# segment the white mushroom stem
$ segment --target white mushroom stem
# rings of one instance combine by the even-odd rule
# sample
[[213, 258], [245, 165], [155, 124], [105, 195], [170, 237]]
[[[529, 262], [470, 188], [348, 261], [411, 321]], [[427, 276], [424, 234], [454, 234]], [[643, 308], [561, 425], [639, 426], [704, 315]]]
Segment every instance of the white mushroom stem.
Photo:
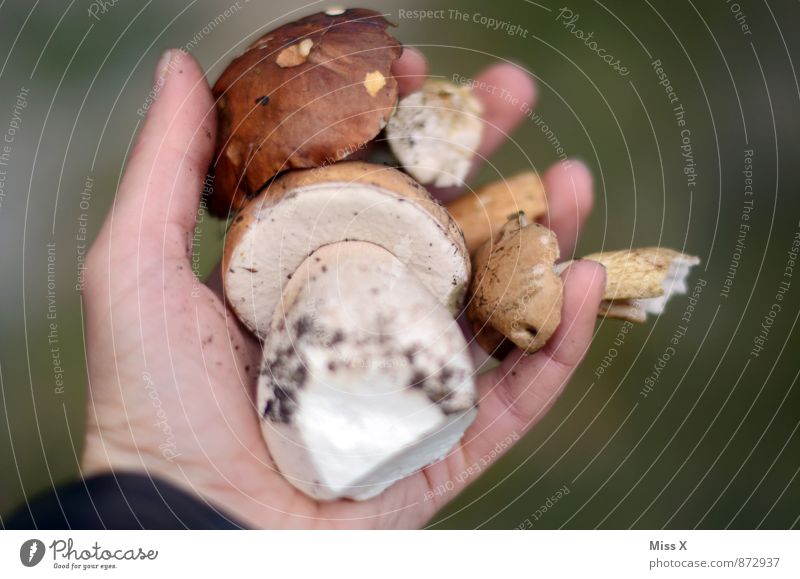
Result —
[[348, 241], [322, 246], [305, 259], [285, 287], [264, 343], [264, 354], [258, 388], [258, 407], [263, 416], [262, 431], [279, 470], [294, 486], [320, 501], [345, 497], [362, 500], [375, 496], [397, 480], [446, 456], [475, 417], [476, 394], [466, 342], [448, 309], [426, 289], [417, 276], [390, 252], [373, 243]]
[[265, 344], [258, 390], [258, 405], [264, 437], [279, 469], [295, 487], [318, 499], [369, 498], [399, 479], [445, 456], [474, 418], [477, 397], [465, 341], [452, 315], [460, 309], [471, 271], [462, 233], [445, 209], [419, 184], [393, 168], [348, 161], [308, 171], [291, 171], [270, 184], [259, 196], [248, 201], [231, 226], [225, 247], [223, 277], [227, 301], [239, 317]]

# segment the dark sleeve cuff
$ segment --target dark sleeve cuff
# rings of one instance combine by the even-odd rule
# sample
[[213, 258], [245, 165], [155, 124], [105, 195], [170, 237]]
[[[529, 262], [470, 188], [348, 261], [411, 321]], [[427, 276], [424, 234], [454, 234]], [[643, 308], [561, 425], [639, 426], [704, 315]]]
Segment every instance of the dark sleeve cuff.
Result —
[[56, 489], [34, 499], [5, 521], [5, 528], [12, 529], [233, 529], [244, 528], [239, 523], [218, 509], [163, 481], [139, 474], [109, 473], [74, 482]]

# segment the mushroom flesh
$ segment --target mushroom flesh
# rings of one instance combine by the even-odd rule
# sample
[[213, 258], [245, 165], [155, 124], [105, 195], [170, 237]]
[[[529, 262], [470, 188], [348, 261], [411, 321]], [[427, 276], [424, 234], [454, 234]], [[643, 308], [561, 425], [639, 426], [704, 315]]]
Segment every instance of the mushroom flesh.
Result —
[[265, 342], [257, 390], [264, 437], [280, 471], [295, 487], [320, 500], [342, 498], [367, 499], [398, 480], [446, 455], [475, 417], [477, 397], [467, 345], [453, 316], [460, 308], [470, 275], [470, 265], [460, 230], [444, 208], [413, 180], [393, 168], [348, 161], [322, 168], [287, 173], [245, 206], [231, 227], [223, 261], [226, 298], [240, 319]]
[[439, 79], [432, 79], [425, 82], [422, 89], [401, 99], [395, 113], [389, 120], [386, 129], [386, 137], [392, 151], [406, 171], [420, 183], [441, 187], [462, 186], [471, 167], [482, 138], [483, 124], [481, 117], [483, 109], [481, 102], [475, 97], [469, 87], [459, 86]]

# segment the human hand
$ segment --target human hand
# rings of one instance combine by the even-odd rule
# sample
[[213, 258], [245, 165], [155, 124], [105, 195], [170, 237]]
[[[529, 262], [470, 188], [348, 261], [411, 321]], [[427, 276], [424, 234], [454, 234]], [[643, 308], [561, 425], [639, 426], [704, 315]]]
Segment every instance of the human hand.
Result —
[[[238, 322], [224, 304], [218, 283], [200, 284], [191, 268], [191, 245], [204, 178], [214, 150], [216, 119], [212, 95], [198, 65], [189, 57], [173, 50], [159, 64], [160, 88], [131, 155], [111, 211], [87, 258], [84, 298], [89, 376], [88, 425], [82, 468], [84, 476], [109, 471], [144, 471], [196, 494], [250, 526], [270, 528], [353, 527], [410, 528], [421, 526], [478, 475], [463, 476], [490, 455], [499, 441], [521, 435], [541, 419], [559, 396], [589, 344], [605, 279], [601, 265], [578, 261], [565, 272], [565, 296], [561, 325], [544, 349], [527, 358], [514, 351], [498, 368], [479, 377], [480, 409], [476, 420], [447, 458], [399, 482], [371, 501], [318, 503], [294, 489], [277, 471], [261, 435], [254, 399], [261, 353], [259, 343]], [[562, 256], [570, 256], [580, 227], [592, 204], [591, 178], [585, 167], [574, 162], [557, 165], [543, 175], [550, 209], [545, 224], [558, 233]], [[485, 106], [486, 129], [478, 157], [488, 157], [522, 119], [523, 110], [497, 94], [477, 92]], [[503, 64], [489, 68], [477, 80], [501, 88], [532, 106], [535, 91], [530, 77], [515, 66]], [[392, 70], [406, 94], [421, 85], [427, 69], [421, 54], [408, 48]], [[452, 489], [443, 496], [436, 488]]]

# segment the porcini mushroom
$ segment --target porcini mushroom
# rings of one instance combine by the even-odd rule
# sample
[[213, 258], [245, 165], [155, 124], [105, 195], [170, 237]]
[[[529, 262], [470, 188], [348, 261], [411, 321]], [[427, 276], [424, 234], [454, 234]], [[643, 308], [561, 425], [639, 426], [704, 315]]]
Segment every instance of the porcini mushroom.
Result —
[[265, 344], [257, 395], [264, 436], [280, 471], [296, 487], [317, 499], [368, 498], [380, 492], [391, 483], [444, 456], [475, 417], [476, 392], [466, 343], [453, 317], [463, 300], [471, 270], [461, 231], [449, 215], [420, 185], [396, 169], [359, 162], [347, 162], [316, 169], [290, 172], [271, 183], [259, 196], [248, 201], [230, 228], [223, 261], [226, 298], [239, 317]]
[[243, 323], [259, 337], [265, 336], [284, 286], [306, 257], [323, 245], [354, 240], [375, 243], [401, 259], [424, 287], [452, 313], [456, 313], [463, 302], [470, 276], [470, 264], [460, 229], [446, 210], [421, 186], [400, 171], [388, 167], [359, 162], [345, 162], [310, 170], [289, 172], [273, 182], [257, 197], [249, 201], [233, 221], [228, 233], [223, 258], [223, 276], [227, 299]]
[[508, 340], [528, 353], [540, 349], [548, 340], [560, 323], [563, 289], [561, 280], [554, 270], [554, 265], [560, 254], [555, 234], [544, 226], [528, 222], [525, 214], [520, 212], [508, 220], [494, 239], [487, 242], [476, 253], [473, 260], [474, 276], [471, 286], [467, 314], [477, 341], [488, 352], [501, 358], [510, 345]]
[[[558, 257], [558, 247], [555, 234], [543, 226], [535, 223], [528, 224], [525, 215], [521, 213], [510, 218], [493, 240], [487, 241], [473, 257], [474, 274], [471, 286], [467, 314], [478, 342], [486, 351], [501, 358], [515, 345], [528, 355], [544, 346], [560, 323], [560, 312], [563, 302], [563, 288], [559, 276], [573, 261], [555, 264]], [[591, 254], [582, 258], [603, 264], [606, 269], [606, 286], [598, 315], [644, 323], [647, 313], [660, 314], [671, 296], [687, 293], [686, 278], [691, 267], [699, 263], [699, 258], [665, 248], [651, 247]]]
[[217, 104], [219, 123], [215, 169], [215, 189], [209, 200], [210, 211], [223, 217], [240, 208], [247, 199], [256, 195], [276, 173], [295, 168], [309, 168], [340, 161], [361, 148], [384, 128], [397, 103], [397, 84], [390, 71], [392, 63], [401, 55], [402, 47], [387, 31], [388, 21], [379, 13], [364, 9], [333, 9], [286, 24], [261, 37], [227, 67], [213, 87]]
[[398, 104], [396, 113], [391, 117], [386, 128], [386, 137], [392, 151], [406, 171], [420, 183], [443, 187], [462, 185], [471, 167], [472, 162], [482, 138], [483, 124], [481, 117], [483, 107], [469, 87], [461, 86], [438, 79], [430, 79], [424, 83], [422, 89], [403, 98]]

